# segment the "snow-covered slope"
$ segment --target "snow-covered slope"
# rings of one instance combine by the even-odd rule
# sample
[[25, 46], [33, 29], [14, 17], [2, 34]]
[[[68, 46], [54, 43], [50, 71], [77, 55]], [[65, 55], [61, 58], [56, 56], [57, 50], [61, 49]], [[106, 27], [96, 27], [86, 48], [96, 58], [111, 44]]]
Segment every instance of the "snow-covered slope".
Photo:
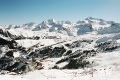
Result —
[[[85, 19], [86, 20], [76, 22], [75, 24], [75, 22], [65, 21], [57, 21], [53, 19], [50, 19], [42, 22], [38, 24], [33, 22], [28, 23], [21, 25], [10, 25], [2, 26], [5, 28], [10, 30], [11, 32], [11, 33], [16, 31], [16, 33], [13, 33], [13, 35], [18, 34], [20, 32], [19, 34], [23, 34], [25, 33], [25, 34], [29, 33], [28, 31], [29, 29], [31, 35], [31, 31], [34, 32], [40, 31], [40, 33], [43, 33], [43, 31], [50, 32], [54, 32], [62, 34], [68, 36], [77, 36], [91, 32], [97, 31], [96, 32], [96, 33], [101, 34], [119, 33], [120, 30], [119, 29], [120, 24], [118, 23], [116, 23], [112, 21], [104, 21], [106, 20], [95, 18], [89, 17]], [[14, 30], [15, 28], [15, 31], [13, 31]], [[32, 35], [33, 36], [36, 34]], [[11, 30], [12, 28], [12, 31]]]
[[[57, 21], [53, 19], [50, 19], [37, 24], [37, 23], [32, 22], [21, 25], [14, 25], [0, 26], [0, 76], [1, 80], [13, 80], [17, 79], [22, 80], [29, 80], [33, 79], [36, 80], [40, 79], [45, 80], [64, 80], [62, 79], [69, 80], [119, 80], [120, 60], [119, 56], [120, 48], [120, 23], [118, 23], [111, 21], [104, 21], [106, 20], [95, 18], [89, 17], [82, 21], [80, 21], [80, 20], [76, 22], [66, 21]], [[16, 75], [18, 74], [23, 74], [21, 75]], [[58, 75], [58, 74], [62, 74], [63, 75]], [[6, 74], [4, 75], [1, 74]]]
[[[8, 75], [10, 74], [4, 75], [0, 75], [0, 79], [3, 80], [32, 80], [30, 79], [39, 80], [37, 79], [46, 80], [64, 80], [62, 79], [67, 80], [119, 80], [120, 78], [120, 64], [119, 60], [120, 58], [119, 51], [115, 51], [115, 52], [106, 53], [102, 53], [98, 55], [97, 56], [90, 59], [92, 61], [94, 61], [94, 66], [96, 67], [88, 68], [83, 69], [85, 70], [80, 69], [74, 70], [55, 70], [57, 69], [49, 70], [36, 70], [23, 75]], [[48, 59], [48, 61], [51, 61], [51, 59]]]

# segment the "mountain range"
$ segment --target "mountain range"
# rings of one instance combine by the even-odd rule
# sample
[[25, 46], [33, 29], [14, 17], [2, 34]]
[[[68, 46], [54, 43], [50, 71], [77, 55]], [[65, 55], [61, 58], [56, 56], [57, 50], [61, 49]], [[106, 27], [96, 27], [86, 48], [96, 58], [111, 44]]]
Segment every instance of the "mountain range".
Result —
[[[73, 69], [78, 70], [80, 69], [80, 74], [85, 75], [83, 74], [90, 75], [92, 74], [96, 75], [97, 71], [93, 70], [103, 69], [110, 69], [105, 71], [112, 72], [111, 68], [112, 66], [112, 69], [116, 69], [116, 65], [118, 66], [117, 68], [119, 71], [120, 64], [119, 59], [120, 59], [119, 55], [120, 47], [120, 23], [117, 23], [113, 21], [108, 21], [101, 19], [90, 17], [89, 17], [84, 20], [75, 22], [67, 21], [57, 21], [53, 19], [50, 19], [42, 22], [38, 24], [34, 22], [27, 23], [22, 25], [12, 25], [0, 26], [0, 74], [21, 74], [28, 73], [35, 74], [30, 71], [48, 70], [47, 71], [56, 69], [55, 70], [55, 71], [60, 70], [66, 71], [66, 69], [72, 71]], [[118, 75], [120, 73], [118, 72], [114, 72]], [[99, 79], [103, 80], [107, 80], [105, 79], [101, 78]], [[77, 78], [79, 78], [78, 75], [77, 73]]]

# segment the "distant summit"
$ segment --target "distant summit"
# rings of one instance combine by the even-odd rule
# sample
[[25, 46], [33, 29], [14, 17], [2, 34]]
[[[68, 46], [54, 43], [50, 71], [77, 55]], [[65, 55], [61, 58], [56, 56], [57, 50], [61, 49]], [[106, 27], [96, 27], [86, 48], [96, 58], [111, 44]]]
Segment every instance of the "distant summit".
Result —
[[106, 34], [119, 32], [120, 31], [119, 27], [120, 27], [119, 23], [115, 23], [114, 21], [106, 21], [102, 19], [90, 17], [87, 18], [83, 20], [80, 20], [76, 22], [72, 23], [74, 22], [68, 21], [58, 21], [54, 19], [49, 19], [37, 24], [38, 23], [32, 22], [27, 23], [20, 25], [10, 25], [2, 26], [1, 24], [1, 27], [7, 29], [11, 31], [11, 29], [16, 29], [20, 31], [20, 29], [24, 30], [37, 31], [43, 31], [43, 30], [50, 33], [51, 32], [59, 33], [60, 34], [70, 36], [77, 36], [91, 32], [95, 31], [99, 34], [106, 33]]

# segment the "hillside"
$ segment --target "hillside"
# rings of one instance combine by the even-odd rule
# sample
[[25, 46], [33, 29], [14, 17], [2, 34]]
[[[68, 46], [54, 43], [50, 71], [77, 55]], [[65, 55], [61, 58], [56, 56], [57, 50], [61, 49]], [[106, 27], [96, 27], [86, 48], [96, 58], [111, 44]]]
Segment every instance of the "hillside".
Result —
[[[95, 18], [89, 17], [84, 20], [75, 22], [67, 21], [57, 21], [53, 19], [51, 19], [44, 21], [40, 23], [36, 23], [32, 22], [21, 25], [10, 25], [2, 26], [1, 24], [0, 31], [0, 78], [3, 80], [19, 80], [38, 80], [39, 77], [42, 80], [62, 80], [63, 78], [66, 80], [99, 80], [119, 80], [120, 76], [119, 77], [120, 65], [119, 59], [120, 45], [120, 23], [117, 23], [113, 21], [104, 21], [106, 20]], [[62, 75], [57, 75], [57, 74], [61, 74]], [[20, 74], [22, 75], [17, 75]]]

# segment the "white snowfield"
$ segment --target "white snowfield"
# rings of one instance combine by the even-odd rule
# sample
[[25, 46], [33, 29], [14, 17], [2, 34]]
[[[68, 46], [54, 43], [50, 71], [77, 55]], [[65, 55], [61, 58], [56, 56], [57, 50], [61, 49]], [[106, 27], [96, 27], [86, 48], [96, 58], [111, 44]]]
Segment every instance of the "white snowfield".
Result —
[[[82, 40], [84, 39], [89, 40], [93, 40], [93, 43], [88, 45], [89, 44], [83, 44], [85, 50], [89, 49], [93, 49], [95, 45], [95, 43], [99, 43], [108, 41], [115, 40], [119, 43], [120, 43], [120, 24], [112, 21], [105, 21], [101, 19], [98, 19], [90, 17], [82, 21], [79, 21], [75, 23], [68, 21], [56, 21], [53, 19], [48, 20], [43, 22], [39, 24], [33, 23], [28, 23], [23, 25], [5, 26], [7, 28], [11, 28], [7, 30], [12, 34], [17, 36], [32, 37], [38, 36], [41, 38], [37, 40], [27, 39], [17, 40], [15, 41], [19, 44], [18, 45], [28, 48], [34, 45], [39, 44], [45, 46], [53, 45], [58, 43], [61, 44], [66, 43], [70, 43], [77, 40]], [[89, 65], [88, 68], [80, 69], [67, 69], [61, 70], [53, 69], [49, 69], [51, 65], [52, 66], [56, 64], [53, 62], [61, 59], [57, 58], [49, 58], [45, 60], [47, 61], [42, 62], [45, 67], [44, 69], [40, 70], [36, 70], [29, 72], [25, 74], [17, 75], [6, 74], [0, 75], [0, 80], [120, 80], [120, 49], [119, 49], [112, 51], [112, 52], [100, 53], [95, 56], [88, 59], [91, 62], [93, 62], [93, 65]], [[58, 39], [41, 39], [45, 36], [56, 36], [60, 38]], [[16, 52], [16, 55], [14, 52], [14, 57], [18, 57], [21, 55], [20, 54]], [[59, 64], [59, 66], [66, 64], [66, 62]], [[74, 49], [72, 50], [74, 51], [78, 49], [78, 48]], [[5, 37], [3, 36], [2, 36], [3, 38]]]
[[55, 42], [53, 39], [45, 39], [35, 40], [25, 39], [23, 40], [16, 40], [16, 41], [18, 44], [19, 45], [27, 48], [32, 46], [38, 44], [46, 46], [48, 46], [56, 43]]
[[[120, 61], [119, 63], [120, 57], [120, 51], [113, 51], [115, 52], [103, 53], [102, 53], [92, 58], [89, 59], [92, 61], [94, 61], [94, 66], [89, 68], [85, 68], [83, 71], [83, 69], [69, 70], [65, 69], [67, 70], [58, 70], [54, 69], [50, 70], [46, 69], [44, 70], [37, 70], [29, 72], [25, 74], [19, 75], [0, 75], [0, 80], [119, 80], [120, 78]], [[49, 63], [50, 65], [50, 62]]]

